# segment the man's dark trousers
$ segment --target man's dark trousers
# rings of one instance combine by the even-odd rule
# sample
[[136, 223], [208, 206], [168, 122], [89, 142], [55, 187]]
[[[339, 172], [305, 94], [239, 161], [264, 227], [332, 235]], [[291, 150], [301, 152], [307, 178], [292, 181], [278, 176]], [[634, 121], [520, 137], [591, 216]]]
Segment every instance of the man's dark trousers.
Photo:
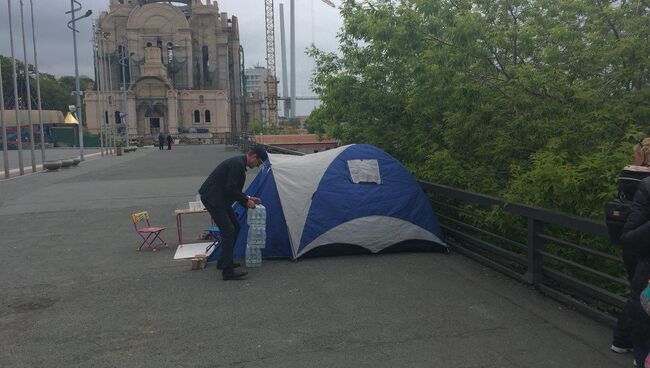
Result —
[[217, 264], [218, 268], [220, 268], [226, 273], [233, 270], [233, 256], [234, 246], [241, 227], [232, 206], [225, 207], [215, 206], [210, 203], [203, 201], [204, 205], [210, 214], [213, 220], [220, 230], [222, 235], [221, 254]]

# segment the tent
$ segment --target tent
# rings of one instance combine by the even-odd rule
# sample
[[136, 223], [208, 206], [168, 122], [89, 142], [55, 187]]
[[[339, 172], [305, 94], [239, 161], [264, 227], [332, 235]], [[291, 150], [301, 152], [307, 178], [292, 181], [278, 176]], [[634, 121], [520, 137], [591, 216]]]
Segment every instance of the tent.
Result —
[[[409, 240], [424, 240], [433, 247], [447, 251], [437, 219], [423, 190], [404, 166], [390, 155], [371, 145], [363, 144], [353, 144], [317, 153], [300, 156], [277, 154], [269, 154], [269, 158], [246, 190], [246, 194], [261, 198], [267, 212], [267, 223], [266, 247], [263, 251], [263, 257], [286, 257], [297, 259], [311, 250], [330, 244], [357, 245], [375, 253], [397, 243]], [[235, 257], [244, 257], [248, 230], [245, 209], [236, 203], [236, 210], [242, 226], [235, 245]], [[216, 252], [210, 256], [210, 261], [217, 258]]]

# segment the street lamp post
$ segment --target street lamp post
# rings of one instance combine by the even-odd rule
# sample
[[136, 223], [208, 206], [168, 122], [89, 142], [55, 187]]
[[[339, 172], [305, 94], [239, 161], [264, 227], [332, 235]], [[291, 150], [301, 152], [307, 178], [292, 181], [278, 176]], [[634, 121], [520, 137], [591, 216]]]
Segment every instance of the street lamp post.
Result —
[[93, 20], [93, 57], [95, 72], [95, 79], [96, 101], [95, 107], [96, 115], [96, 119], [98, 126], [98, 130], [100, 144], [100, 148], [101, 156], [105, 155], [104, 147], [103, 126], [101, 122], [100, 108], [101, 106], [100, 101], [101, 91], [101, 87], [100, 83], [103, 83], [101, 76], [101, 71], [99, 67], [99, 58], [98, 51], [99, 53], [98, 40], [98, 32], [96, 23]]
[[127, 93], [126, 74], [125, 69], [127, 60], [128, 60], [126, 55], [128, 55], [126, 45], [122, 45], [119, 61], [121, 66], [122, 74], [122, 99], [123, 107], [122, 105], [121, 122], [123, 123], [125, 131], [125, 142], [127, 149], [129, 146], [129, 129], [127, 117], [128, 105], [127, 97]]
[[[71, 10], [65, 13], [67, 14], [71, 14], [71, 20], [68, 24], [68, 28], [72, 29], [73, 39], [74, 58], [75, 70], [75, 83], [76, 105], [78, 112], [77, 116], [79, 127], [79, 138], [80, 156], [80, 160], [84, 162], [83, 130], [83, 127], [80, 84], [79, 80], [78, 63], [77, 53], [76, 34], [78, 32], [76, 29], [76, 21], [88, 17], [92, 14], [92, 10], [88, 10], [82, 17], [75, 18], [75, 12], [82, 9], [81, 3], [76, 0], [71, 0]], [[75, 2], [79, 6], [75, 10]]]
[[109, 93], [108, 82], [108, 74], [106, 58], [106, 50], [105, 41], [108, 35], [107, 33], [100, 30], [99, 45], [101, 58], [100, 56], [101, 79], [102, 99], [101, 97], [102, 105], [102, 128], [104, 132], [105, 145], [109, 155], [114, 153], [112, 142], [112, 137], [109, 129], [110, 127], [108, 115], [107, 111], [110, 109], [107, 99], [107, 94]]
[[108, 35], [104, 32], [100, 31], [100, 36], [99, 41], [101, 56], [100, 58], [101, 74], [102, 104], [102, 127], [104, 134], [105, 144], [108, 154], [113, 154], [114, 152], [112, 144], [112, 138], [109, 129], [109, 120], [107, 114], [109, 107], [107, 99], [108, 87], [107, 83], [108, 79], [106, 56], [105, 40]]

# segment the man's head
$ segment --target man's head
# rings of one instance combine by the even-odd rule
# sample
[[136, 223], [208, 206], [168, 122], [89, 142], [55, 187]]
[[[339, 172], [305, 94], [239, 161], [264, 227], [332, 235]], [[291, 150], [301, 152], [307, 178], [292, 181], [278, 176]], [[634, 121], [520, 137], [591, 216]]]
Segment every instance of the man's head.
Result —
[[268, 155], [266, 151], [259, 147], [255, 147], [248, 152], [246, 156], [246, 165], [250, 168], [254, 168], [259, 166], [268, 159]]

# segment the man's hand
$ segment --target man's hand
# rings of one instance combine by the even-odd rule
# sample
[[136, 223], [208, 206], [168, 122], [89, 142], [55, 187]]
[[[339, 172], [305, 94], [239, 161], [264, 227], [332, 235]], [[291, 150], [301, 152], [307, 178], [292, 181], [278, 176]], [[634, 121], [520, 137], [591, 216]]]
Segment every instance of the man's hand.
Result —
[[250, 195], [249, 199], [254, 201], [255, 204], [261, 204], [261, 202], [262, 202], [260, 198], [251, 196]]
[[256, 208], [256, 206], [254, 200], [251, 198], [250, 197], [247, 201], [247, 208], [252, 209]]

